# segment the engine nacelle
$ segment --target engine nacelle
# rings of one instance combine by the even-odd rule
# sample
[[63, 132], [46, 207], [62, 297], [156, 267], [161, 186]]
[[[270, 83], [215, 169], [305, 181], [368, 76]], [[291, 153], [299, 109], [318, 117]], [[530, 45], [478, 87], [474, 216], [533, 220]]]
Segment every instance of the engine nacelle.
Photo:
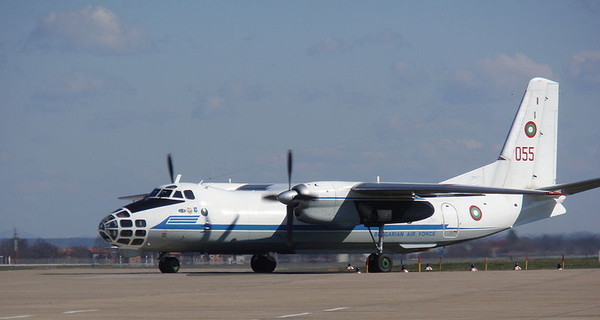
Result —
[[299, 190], [301, 194], [311, 196], [299, 201], [298, 205], [295, 209], [295, 215], [298, 220], [306, 223], [323, 225], [340, 228], [346, 228], [353, 227], [360, 224], [360, 218], [356, 209], [353, 205], [349, 205], [345, 201], [350, 189], [356, 184], [348, 182], [314, 182], [295, 186], [294, 188]]

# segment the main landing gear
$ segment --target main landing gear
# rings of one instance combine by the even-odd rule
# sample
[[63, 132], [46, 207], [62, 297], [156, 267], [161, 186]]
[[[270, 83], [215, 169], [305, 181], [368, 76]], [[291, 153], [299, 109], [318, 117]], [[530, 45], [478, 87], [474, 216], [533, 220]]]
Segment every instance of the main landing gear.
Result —
[[166, 256], [166, 252], [160, 252], [159, 257], [159, 270], [163, 273], [176, 273], [178, 272], [180, 268], [180, 264], [177, 258], [176, 257], [172, 257]]
[[269, 254], [254, 254], [251, 259], [251, 267], [254, 272], [259, 273], [269, 273], [273, 272], [276, 267], [276, 259], [272, 254], [268, 253]]
[[384, 227], [384, 225], [379, 225], [378, 237], [378, 241], [376, 243], [370, 228], [368, 226], [369, 233], [370, 233], [377, 250], [377, 253], [372, 253], [368, 258], [367, 262], [368, 272], [391, 272], [393, 265], [393, 259], [388, 255], [383, 253]]

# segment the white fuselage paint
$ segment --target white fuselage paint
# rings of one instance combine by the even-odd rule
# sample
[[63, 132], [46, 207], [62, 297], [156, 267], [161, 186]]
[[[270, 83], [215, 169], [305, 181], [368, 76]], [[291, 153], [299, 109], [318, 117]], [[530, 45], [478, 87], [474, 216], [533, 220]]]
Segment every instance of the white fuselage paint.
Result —
[[[134, 212], [128, 220], [144, 219], [147, 226], [137, 229], [146, 231], [143, 243], [134, 246], [121, 244], [120, 246], [152, 251], [171, 251], [246, 254], [264, 252], [300, 253], [317, 252], [374, 252], [375, 246], [368, 228], [359, 223], [351, 226], [339, 227], [304, 223], [294, 219], [292, 247], [288, 242], [285, 204], [264, 197], [286, 190], [280, 187], [262, 191], [247, 191], [225, 190], [221, 185], [179, 183], [177, 188], [193, 190], [197, 199], [172, 205]], [[418, 198], [414, 201], [427, 201], [434, 207], [434, 214], [428, 218], [410, 223], [400, 223], [386, 224], [384, 228], [385, 242], [384, 251], [400, 253], [416, 251], [482, 237], [508, 229], [520, 219], [524, 219], [528, 222], [548, 217], [561, 208], [559, 197], [495, 194], [469, 196], [445, 196]], [[359, 182], [329, 182], [336, 186], [337, 194], [320, 197], [314, 200], [336, 209], [335, 215], [359, 215], [353, 207], [340, 205], [345, 201], [368, 199], [368, 197], [355, 195], [349, 190]], [[374, 239], [378, 238], [378, 227], [373, 227], [372, 232]], [[340, 194], [339, 190], [347, 190]]]

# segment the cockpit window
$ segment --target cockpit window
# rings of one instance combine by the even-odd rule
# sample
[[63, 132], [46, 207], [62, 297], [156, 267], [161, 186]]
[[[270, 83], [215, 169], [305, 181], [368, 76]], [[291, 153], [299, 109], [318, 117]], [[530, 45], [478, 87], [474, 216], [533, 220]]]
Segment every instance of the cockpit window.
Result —
[[186, 191], [178, 190], [173, 190], [168, 187], [176, 187], [174, 186], [168, 186], [163, 189], [155, 189], [149, 194], [147, 198], [159, 198], [157, 199], [171, 198], [184, 200], [185, 199], [194, 200], [195, 196], [192, 190], [184, 190]]
[[192, 200], [196, 199], [195, 198], [195, 196], [192, 190], [185, 190], [184, 193], [186, 198]]
[[171, 194], [174, 191], [170, 190], [164, 189], [162, 190], [161, 190], [158, 196], [158, 197], [163, 198], [168, 198]]
[[160, 191], [160, 189], [154, 189], [149, 195], [148, 197], [155, 197]]

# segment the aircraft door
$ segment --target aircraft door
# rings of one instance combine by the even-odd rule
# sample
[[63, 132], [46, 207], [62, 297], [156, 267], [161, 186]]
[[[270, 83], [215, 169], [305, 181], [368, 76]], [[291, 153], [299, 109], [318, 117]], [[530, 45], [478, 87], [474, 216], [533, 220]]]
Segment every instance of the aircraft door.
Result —
[[458, 213], [455, 207], [448, 203], [442, 203], [443, 223], [443, 236], [446, 238], [456, 238], [459, 233], [459, 220]]

